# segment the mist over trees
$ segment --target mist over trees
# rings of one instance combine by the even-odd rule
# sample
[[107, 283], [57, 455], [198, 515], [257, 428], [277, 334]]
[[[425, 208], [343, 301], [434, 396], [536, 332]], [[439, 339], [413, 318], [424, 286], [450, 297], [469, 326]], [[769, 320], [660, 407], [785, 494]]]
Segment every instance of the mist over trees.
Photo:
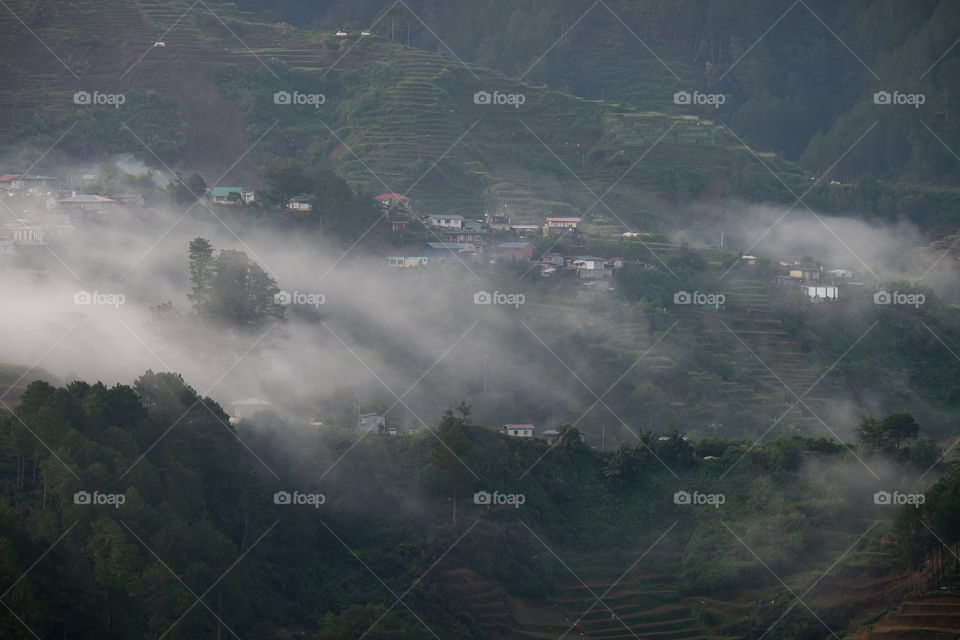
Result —
[[[215, 250], [206, 238], [198, 237], [188, 243], [188, 275], [191, 288], [186, 296], [191, 306], [191, 316], [214, 327], [256, 331], [284, 319], [285, 308], [278, 298], [280, 290], [275, 279], [242, 251], [233, 249]], [[172, 324], [183, 322], [184, 317], [169, 300], [153, 308], [153, 326], [162, 333], [170, 334], [177, 331]]]
[[0, 10], [0, 518], [0, 640], [236, 640], [624, 638], [647, 640], [960, 637], [960, 155], [960, 4], [943, 0], [804, 0], [793, 4], [690, 0], [403, 0], [126, 0], [97, 3], [6, 0]]
[[[52, 635], [141, 637], [138, 629], [179, 639], [233, 630], [268, 634], [272, 624], [311, 619], [321, 639], [365, 632], [384, 613], [372, 637], [417, 638], [419, 623], [405, 608], [386, 613], [392, 601], [352, 555], [342, 553], [341, 540], [350, 539], [352, 552], [398, 583], [410, 584], [457, 539], [472, 531], [449, 560], [469, 562], [519, 595], [543, 593], [567, 572], [528, 532], [532, 529], [555, 544], [616, 546], [618, 540], [659, 536], [666, 508], [688, 542], [675, 550], [685, 593], [720, 593], [763, 583], [766, 569], [787, 572], [817, 556], [818, 528], [849, 511], [869, 513], [866, 490], [837, 500], [829, 478], [850, 462], [841, 445], [797, 437], [751, 446], [741, 441], [689, 443], [674, 432], [665, 440], [644, 433], [643, 442], [603, 453], [584, 446], [576, 429], [566, 428], [557, 446], [495, 434], [471, 421], [469, 407], [448, 411], [429, 432], [403, 440], [372, 433], [352, 455], [351, 470], [336, 465], [348, 434], [286, 425], [286, 442], [271, 437], [253, 421], [234, 427], [218, 404], [197, 394], [178, 374], [147, 371], [132, 386], [74, 383], [61, 388], [34, 381], [23, 395], [16, 416], [0, 417], [0, 458], [6, 471], [0, 484], [0, 538], [5, 559], [0, 572], [14, 586], [5, 600], [36, 633]], [[960, 478], [956, 465], [927, 491], [924, 504], [899, 510], [894, 541], [866, 545], [915, 563], [937, 548], [934, 535], [955, 548], [960, 541]], [[456, 616], [431, 577], [415, 586], [407, 603], [449, 637], [470, 637], [469, 626]], [[699, 477], [698, 484], [726, 494], [723, 512], [667, 505], [676, 485], [669, 468]], [[472, 493], [504, 488], [508, 484], [526, 495], [521, 509], [476, 503]], [[322, 492], [325, 502], [317, 507], [289, 505], [274, 496], [295, 489], [303, 493]], [[31, 638], [18, 619], [0, 615], [3, 637]], [[18, 580], [15, 568], [52, 546], [48, 560]], [[727, 520], [767, 565], [759, 564], [720, 524]], [[184, 587], [213, 597], [198, 608]], [[745, 637], [760, 631], [748, 620], [735, 626]], [[783, 539], [769, 538], [769, 527], [794, 532]], [[952, 561], [941, 550], [936, 569], [941, 574]], [[25, 427], [41, 436], [50, 449], [41, 446]], [[532, 464], [534, 471], [522, 481], [518, 476]], [[355, 473], [364, 474], [365, 484], [356, 484]], [[337, 470], [318, 483], [317, 474]]]

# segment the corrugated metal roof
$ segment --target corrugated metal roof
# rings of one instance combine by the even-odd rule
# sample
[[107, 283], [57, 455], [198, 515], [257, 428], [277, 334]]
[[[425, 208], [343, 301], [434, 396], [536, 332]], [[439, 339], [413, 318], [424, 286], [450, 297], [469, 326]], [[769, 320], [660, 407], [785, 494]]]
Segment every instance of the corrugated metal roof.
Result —
[[211, 190], [212, 195], [216, 197], [219, 196], [226, 196], [230, 194], [228, 193], [234, 192], [238, 193], [242, 195], [242, 187], [213, 187]]

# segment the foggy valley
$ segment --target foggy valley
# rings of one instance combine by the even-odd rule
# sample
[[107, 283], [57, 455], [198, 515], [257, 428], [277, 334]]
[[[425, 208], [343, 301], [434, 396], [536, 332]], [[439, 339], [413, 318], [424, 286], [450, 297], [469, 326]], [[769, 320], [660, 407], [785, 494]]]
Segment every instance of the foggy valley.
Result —
[[762, 6], [741, 2], [424, 2], [105, 0], [96, 2], [0, 1], [0, 638], [12, 638], [616, 639], [935, 639], [960, 637], [960, 156], [960, 135], [950, 90], [958, 83], [960, 15], [954, 3], [812, 2]]

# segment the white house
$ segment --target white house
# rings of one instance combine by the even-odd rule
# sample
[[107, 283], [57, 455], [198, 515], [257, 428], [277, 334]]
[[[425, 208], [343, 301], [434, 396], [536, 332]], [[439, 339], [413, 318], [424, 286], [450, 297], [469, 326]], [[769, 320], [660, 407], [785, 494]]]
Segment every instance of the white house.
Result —
[[409, 257], [405, 256], [387, 256], [388, 266], [400, 268], [407, 268], [427, 265], [429, 260], [427, 257], [419, 256], [413, 256]]
[[11, 224], [8, 228], [12, 241], [15, 245], [28, 246], [39, 246], [44, 244], [44, 236], [42, 227], [33, 225], [26, 224], [15, 226]]
[[834, 300], [838, 300], [838, 287], [834, 285], [823, 286], [821, 285], [805, 285], [804, 289], [810, 299], [814, 301]]
[[579, 225], [581, 222], [581, 217], [547, 217], [543, 230], [544, 236], [560, 235], [564, 235], [568, 234], [572, 236], [576, 236], [578, 231]]
[[529, 438], [533, 437], [534, 425], [530, 424], [505, 424], [503, 427], [504, 434], [515, 437]]
[[303, 194], [291, 198], [288, 203], [288, 209], [295, 211], [309, 212], [313, 210], [311, 199], [309, 195]]
[[231, 402], [230, 405], [232, 415], [230, 421], [233, 423], [242, 419], [252, 417], [256, 412], [270, 408], [274, 405], [267, 401], [253, 397]]
[[428, 219], [430, 225], [446, 229], [454, 229], [459, 230], [464, 228], [464, 220], [463, 216], [457, 215], [430, 215]]
[[3, 235], [11, 239], [14, 245], [23, 246], [41, 246], [70, 235], [74, 230], [73, 225], [65, 224], [35, 225], [24, 219], [16, 219], [6, 224], [2, 230]]
[[600, 278], [604, 276], [604, 269], [605, 261], [603, 258], [587, 257], [577, 257], [571, 262], [571, 266], [576, 270], [579, 277], [584, 278]]
[[367, 413], [359, 416], [358, 425], [358, 429], [362, 431], [368, 431], [381, 428], [381, 427], [385, 428], [385, 417], [374, 413]]

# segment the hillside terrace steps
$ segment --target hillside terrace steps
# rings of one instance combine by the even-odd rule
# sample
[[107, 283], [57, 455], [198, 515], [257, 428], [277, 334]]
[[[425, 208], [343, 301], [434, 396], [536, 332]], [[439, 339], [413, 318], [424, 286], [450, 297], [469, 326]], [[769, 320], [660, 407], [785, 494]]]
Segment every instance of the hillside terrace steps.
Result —
[[443, 568], [435, 573], [433, 581], [436, 585], [463, 608], [487, 633], [492, 640], [506, 640], [510, 638], [509, 632], [514, 625], [507, 603], [506, 595], [500, 587], [488, 581], [467, 566]]
[[960, 594], [952, 591], [945, 594], [929, 594], [904, 600], [899, 606], [894, 614], [877, 620], [872, 626], [872, 631], [865, 637], [869, 640], [956, 640], [960, 635]]
[[[614, 640], [638, 637], [647, 640], [691, 640], [708, 637], [692, 613], [692, 608], [683, 603], [675, 586], [676, 577], [674, 564], [679, 563], [679, 554], [667, 553], [654, 562], [639, 566], [614, 584], [622, 569], [609, 569], [610, 577], [601, 576], [595, 567], [584, 568], [581, 576], [588, 588], [578, 581], [572, 581], [559, 587], [550, 599], [552, 603], [538, 608], [560, 612], [563, 617], [563, 633], [580, 617], [577, 627], [563, 637]], [[536, 637], [560, 638], [560, 635], [546, 635], [548, 629], [540, 629], [544, 634]], [[603, 602], [597, 602], [596, 596], [600, 596]], [[535, 616], [529, 613], [527, 621]], [[525, 625], [524, 630], [531, 628]]]
[[727, 393], [730, 399], [739, 397], [745, 402], [764, 402], [780, 397], [785, 402], [784, 409], [796, 402], [796, 396], [802, 396], [804, 405], [794, 406], [781, 420], [782, 425], [797, 422], [805, 424], [816, 434], [824, 430], [818, 418], [828, 412], [831, 393], [837, 386], [836, 376], [826, 375], [815, 366], [793, 338], [788, 334], [772, 311], [772, 293], [768, 283], [740, 272], [723, 281], [720, 288], [727, 298], [724, 308], [718, 311], [708, 311], [692, 307], [675, 310], [679, 317], [697, 325], [696, 343], [701, 350], [712, 350], [724, 359], [733, 373], [733, 377], [718, 384], [718, 389]]

